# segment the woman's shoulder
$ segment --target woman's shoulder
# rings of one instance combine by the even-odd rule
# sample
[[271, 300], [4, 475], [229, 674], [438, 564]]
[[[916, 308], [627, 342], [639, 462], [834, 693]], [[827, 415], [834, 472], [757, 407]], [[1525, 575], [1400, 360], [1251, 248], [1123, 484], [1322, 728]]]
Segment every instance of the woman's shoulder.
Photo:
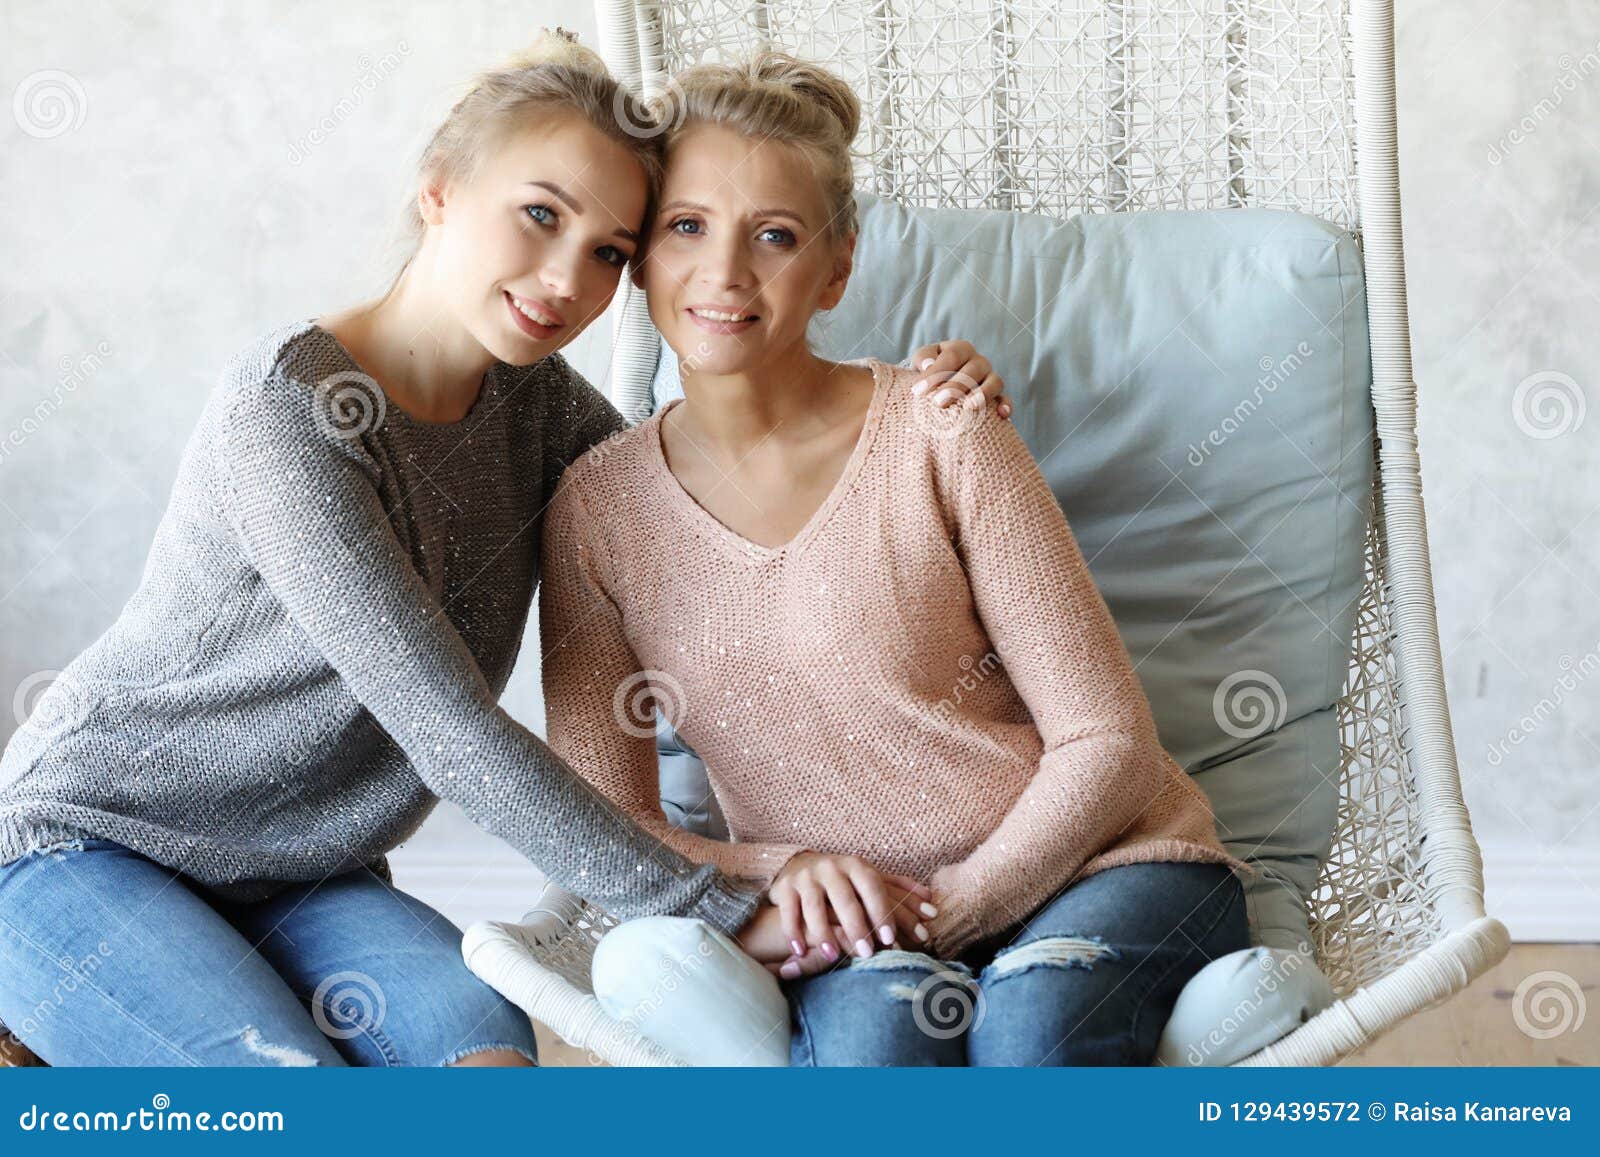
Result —
[[574, 484], [580, 485], [589, 496], [601, 496], [626, 489], [636, 489], [650, 468], [652, 439], [659, 439], [659, 427], [664, 411], [658, 411], [642, 422], [630, 427], [625, 425], [601, 438], [575, 457], [563, 477], [563, 485]]
[[309, 318], [281, 325], [261, 335], [241, 348], [224, 364], [218, 385], [225, 391], [269, 381], [287, 380], [313, 386], [340, 372], [360, 372], [336, 339]]

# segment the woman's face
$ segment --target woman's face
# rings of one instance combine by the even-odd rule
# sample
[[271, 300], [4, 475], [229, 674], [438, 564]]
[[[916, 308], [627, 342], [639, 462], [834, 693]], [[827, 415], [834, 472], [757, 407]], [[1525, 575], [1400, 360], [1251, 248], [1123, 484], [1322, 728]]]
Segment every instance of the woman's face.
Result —
[[769, 140], [752, 140], [721, 126], [701, 125], [687, 130], [673, 143], [642, 277], [653, 322], [686, 366], [707, 374], [748, 373], [800, 349], [813, 313], [837, 304], [849, 272], [849, 250], [829, 236], [826, 197], [804, 153], [793, 146]]
[[608, 307], [624, 265], [636, 249], [648, 198], [646, 171], [624, 146], [597, 130], [577, 113], [557, 113], [544, 123], [515, 133], [491, 152], [470, 180], [449, 184], [436, 202], [437, 191], [423, 190], [423, 219], [436, 228], [437, 264], [444, 298], [468, 332], [496, 359], [512, 364], [529, 365], [566, 345]]

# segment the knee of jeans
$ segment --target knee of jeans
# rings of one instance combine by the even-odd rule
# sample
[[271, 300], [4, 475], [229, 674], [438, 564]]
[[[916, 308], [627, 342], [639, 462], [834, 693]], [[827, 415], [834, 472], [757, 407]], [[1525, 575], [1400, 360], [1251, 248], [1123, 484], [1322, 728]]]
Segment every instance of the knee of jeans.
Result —
[[1098, 936], [1065, 936], [1048, 936], [1003, 949], [983, 971], [980, 981], [986, 986], [1039, 969], [1075, 969], [1092, 970], [1100, 961], [1121, 959], [1120, 951]]
[[900, 1000], [910, 1000], [910, 994], [921, 981], [907, 977], [947, 975], [970, 982], [974, 972], [959, 960], [942, 960], [922, 952], [909, 952], [896, 946], [875, 952], [867, 957], [852, 956], [846, 970], [861, 973], [886, 973], [886, 992]]
[[941, 960], [924, 953], [893, 949], [876, 951], [870, 958], [851, 957], [847, 971], [858, 975], [881, 973], [883, 977], [882, 995], [891, 1003], [909, 1005], [913, 1019], [924, 1033], [936, 1039], [957, 1035], [975, 1026], [982, 1016], [982, 993], [969, 967], [959, 961]]
[[478, 1018], [476, 1011], [468, 1014], [477, 1018], [466, 1037], [453, 1042], [435, 1063], [439, 1067], [450, 1066], [474, 1054], [492, 1050], [516, 1053], [533, 1065], [538, 1065], [538, 1047], [530, 1016], [497, 993], [489, 997], [489, 1011]]

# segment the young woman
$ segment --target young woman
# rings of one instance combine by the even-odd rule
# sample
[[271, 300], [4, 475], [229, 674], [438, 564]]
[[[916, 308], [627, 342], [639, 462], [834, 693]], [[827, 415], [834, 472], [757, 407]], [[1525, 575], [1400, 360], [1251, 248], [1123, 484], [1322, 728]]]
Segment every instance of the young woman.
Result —
[[[802, 1064], [1013, 1064], [1148, 1063], [1179, 990], [1210, 959], [1248, 945], [1240, 862], [1220, 846], [1205, 797], [1163, 749], [1127, 652], [1054, 498], [1011, 424], [975, 413], [943, 413], [906, 388], [915, 374], [881, 362], [829, 363], [805, 343], [813, 313], [839, 303], [850, 271], [855, 229], [848, 153], [859, 111], [849, 88], [824, 70], [769, 51], [744, 66], [705, 65], [679, 76], [666, 176], [642, 275], [653, 321], [684, 360], [684, 398], [596, 449], [568, 471], [544, 524], [544, 675], [551, 746], [675, 852], [771, 891], [796, 956], [814, 946], [844, 965], [807, 978], [786, 964], [795, 1061]], [[611, 704], [643, 686], [706, 761], [735, 842], [711, 841], [668, 826], [658, 809], [653, 745], [644, 728], [618, 728]], [[907, 878], [932, 884], [929, 908], [901, 884]], [[953, 1002], [968, 1007], [967, 1024], [941, 1021]]]
[[[57, 678], [0, 760], [0, 1018], [50, 1064], [533, 1064], [536, 1050], [528, 1019], [465, 969], [456, 927], [392, 885], [384, 855], [414, 833], [440, 798], [451, 799], [559, 881], [619, 914], [687, 914], [785, 956], [776, 910], [708, 865], [692, 864], [625, 819], [497, 704], [517, 653], [537, 580], [541, 514], [566, 464], [625, 423], [555, 352], [603, 312], [637, 247], [660, 169], [660, 142], [624, 128], [645, 123], [593, 55], [551, 36], [528, 58], [483, 76], [437, 131], [421, 163], [414, 255], [380, 302], [274, 330], [237, 356], [208, 400], [184, 458], [139, 589], [114, 625]], [[963, 345], [918, 353], [944, 371], [967, 363]]]

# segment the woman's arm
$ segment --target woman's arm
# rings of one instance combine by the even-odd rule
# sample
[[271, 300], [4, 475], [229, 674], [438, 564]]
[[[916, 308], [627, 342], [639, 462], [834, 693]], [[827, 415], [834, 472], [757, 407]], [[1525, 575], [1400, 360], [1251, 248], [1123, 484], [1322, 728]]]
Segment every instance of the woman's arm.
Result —
[[731, 934], [755, 912], [760, 897], [733, 887], [715, 871], [690, 864], [624, 818], [532, 734], [505, 713], [456, 628], [418, 575], [389, 521], [375, 484], [379, 468], [358, 439], [345, 437], [327, 411], [330, 400], [306, 384], [286, 378], [239, 385], [226, 400], [217, 454], [225, 507], [246, 557], [300, 628], [392, 738], [432, 793], [460, 804], [475, 823], [512, 844], [557, 882], [622, 917], [656, 913], [696, 916]]
[[1049, 486], [1012, 424], [982, 414], [941, 445], [957, 537], [976, 607], [998, 657], [1040, 731], [1044, 749], [1036, 775], [999, 824], [963, 862], [939, 869], [931, 879], [941, 914], [932, 926], [937, 949], [948, 956], [1025, 918], [1066, 885], [1085, 862], [1110, 844], [1159, 796], [1174, 765], [1159, 740], [1149, 705], [1118, 631]]
[[713, 864], [726, 875], [767, 886], [801, 846], [724, 842], [689, 833], [670, 824], [661, 810], [655, 734], [654, 693], [659, 690], [669, 713], [694, 706], [682, 703], [664, 673], [643, 671], [625, 635], [620, 610], [611, 597], [602, 536], [570, 472], [559, 486], [544, 519], [540, 600], [541, 664], [549, 742], [555, 753], [580, 771], [609, 801], [667, 847], [695, 862]]

